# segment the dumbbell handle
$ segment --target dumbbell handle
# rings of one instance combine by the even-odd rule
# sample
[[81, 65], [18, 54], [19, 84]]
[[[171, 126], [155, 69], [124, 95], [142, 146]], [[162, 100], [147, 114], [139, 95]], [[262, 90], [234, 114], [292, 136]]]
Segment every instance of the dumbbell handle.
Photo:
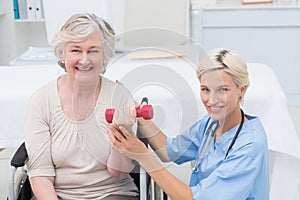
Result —
[[[151, 105], [145, 105], [141, 107], [137, 107], [136, 110], [136, 117], [142, 117], [147, 120], [153, 118], [153, 109]], [[106, 120], [108, 123], [112, 123], [113, 119], [113, 117], [115, 109], [111, 108], [110, 109], [106, 109], [105, 116]]]

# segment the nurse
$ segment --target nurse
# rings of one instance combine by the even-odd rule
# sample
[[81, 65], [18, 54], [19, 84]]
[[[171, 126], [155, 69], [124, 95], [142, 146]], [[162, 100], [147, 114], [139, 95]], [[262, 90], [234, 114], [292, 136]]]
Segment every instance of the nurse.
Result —
[[172, 200], [193, 199], [205, 200], [209, 199], [220, 200], [246, 199], [269, 200], [269, 154], [266, 134], [259, 118], [244, 113], [240, 105], [249, 85], [247, 66], [245, 62], [236, 51], [218, 48], [209, 51], [200, 62], [197, 71], [197, 76], [200, 82], [200, 92], [201, 100], [207, 111], [207, 115], [197, 122], [187, 130], [174, 138], [169, 138], [150, 120], [138, 119], [139, 129], [143, 136], [147, 138], [151, 147], [162, 161], [167, 162], [171, 161], [177, 164], [181, 164], [190, 161], [194, 162], [189, 185], [185, 184], [165, 169], [144, 144], [139, 141], [131, 132], [124, 127], [112, 124], [110, 128], [111, 140], [115, 148], [122, 152], [129, 157], [136, 160]]

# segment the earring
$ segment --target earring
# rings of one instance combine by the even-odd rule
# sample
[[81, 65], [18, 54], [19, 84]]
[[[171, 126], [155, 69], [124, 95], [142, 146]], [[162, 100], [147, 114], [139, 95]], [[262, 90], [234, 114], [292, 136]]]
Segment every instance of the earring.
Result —
[[64, 69], [66, 71], [65, 63], [59, 60], [58, 63], [58, 65]]

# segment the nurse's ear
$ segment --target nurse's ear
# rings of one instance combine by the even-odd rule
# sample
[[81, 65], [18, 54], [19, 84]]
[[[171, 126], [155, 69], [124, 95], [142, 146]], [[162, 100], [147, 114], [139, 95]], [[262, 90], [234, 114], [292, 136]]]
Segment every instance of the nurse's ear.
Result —
[[243, 85], [245, 86], [241, 86], [240, 89], [240, 99], [242, 100], [248, 88], [248, 85]]

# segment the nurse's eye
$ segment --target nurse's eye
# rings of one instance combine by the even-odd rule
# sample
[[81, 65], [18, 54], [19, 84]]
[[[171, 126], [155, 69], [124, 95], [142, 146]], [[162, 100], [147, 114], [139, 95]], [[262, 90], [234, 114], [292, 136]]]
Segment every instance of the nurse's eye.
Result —
[[222, 87], [218, 90], [221, 92], [227, 92], [229, 90], [225, 87]]

